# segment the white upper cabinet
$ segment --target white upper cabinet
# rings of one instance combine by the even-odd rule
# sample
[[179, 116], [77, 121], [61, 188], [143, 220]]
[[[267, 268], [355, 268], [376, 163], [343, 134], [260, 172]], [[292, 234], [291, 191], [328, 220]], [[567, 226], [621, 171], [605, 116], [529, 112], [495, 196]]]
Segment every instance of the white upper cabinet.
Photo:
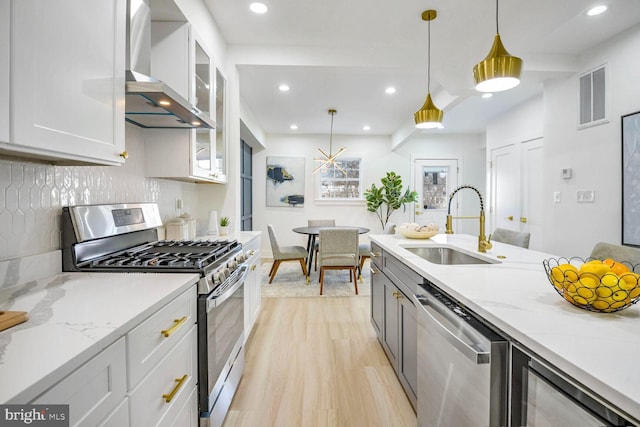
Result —
[[0, 0], [0, 142], [9, 142], [9, 64], [10, 42], [10, 0]]
[[[217, 118], [214, 87], [216, 87], [215, 73], [211, 56], [188, 22], [168, 21], [153, 21], [151, 27], [151, 75], [165, 83], [191, 102], [196, 108], [208, 116]], [[217, 151], [224, 153], [226, 147], [218, 143], [217, 130], [202, 129], [145, 129], [146, 173], [148, 177], [166, 178], [196, 182], [207, 182], [226, 183], [226, 175], [218, 169]]]
[[[124, 162], [125, 139], [124, 134], [126, 0], [81, 1], [73, 0], [39, 1], [35, 0], [15, 0], [10, 2], [10, 133], [9, 144], [1, 144], [3, 150], [27, 156], [49, 159], [63, 163], [85, 163], [115, 165]], [[0, 27], [0, 53], [5, 51], [6, 26]], [[4, 89], [4, 63], [0, 74], [0, 94]], [[6, 0], [2, 0], [2, 21], [6, 20]], [[0, 124], [4, 123], [5, 115], [4, 104], [0, 112]]]

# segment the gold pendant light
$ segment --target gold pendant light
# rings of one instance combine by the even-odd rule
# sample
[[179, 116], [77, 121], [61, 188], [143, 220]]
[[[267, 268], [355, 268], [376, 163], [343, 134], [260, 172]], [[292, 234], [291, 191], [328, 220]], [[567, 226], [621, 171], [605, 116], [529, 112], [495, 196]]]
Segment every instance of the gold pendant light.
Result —
[[433, 102], [430, 93], [430, 22], [437, 18], [437, 12], [434, 10], [426, 10], [421, 15], [423, 20], [428, 22], [428, 53], [427, 94], [425, 102], [422, 107], [418, 111], [414, 113], [414, 117], [416, 128], [425, 129], [438, 127], [442, 126], [443, 115], [443, 111], [437, 108]]
[[323, 158], [314, 158], [314, 161], [321, 162], [313, 171], [313, 174], [321, 170], [325, 171], [331, 166], [335, 167], [341, 171], [346, 175], [346, 171], [338, 165], [336, 161], [337, 157], [341, 155], [346, 149], [345, 147], [340, 148], [339, 151], [334, 154], [332, 152], [332, 143], [333, 121], [333, 117], [338, 112], [334, 109], [329, 109], [328, 112], [331, 116], [330, 141], [329, 154], [325, 153], [322, 149], [318, 148], [318, 151], [322, 154]]
[[502, 43], [499, 33], [498, 26], [498, 0], [496, 0], [496, 35], [491, 50], [485, 59], [474, 66], [473, 70], [475, 87], [479, 92], [497, 92], [507, 90], [517, 86], [520, 82], [519, 78], [521, 73], [523, 62], [521, 58], [510, 55], [507, 51]]

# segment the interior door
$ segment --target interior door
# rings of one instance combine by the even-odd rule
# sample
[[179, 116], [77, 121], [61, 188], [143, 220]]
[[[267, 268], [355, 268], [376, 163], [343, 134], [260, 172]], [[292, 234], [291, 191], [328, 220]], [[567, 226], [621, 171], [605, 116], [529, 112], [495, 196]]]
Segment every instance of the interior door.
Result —
[[543, 217], [542, 213], [543, 199], [543, 141], [541, 138], [535, 140], [527, 141], [521, 144], [521, 151], [523, 160], [522, 195], [522, 204], [521, 217], [519, 218], [521, 231], [527, 231], [531, 234], [529, 248], [536, 250], [543, 250]]
[[491, 151], [491, 170], [490, 174], [491, 190], [491, 225], [488, 229], [502, 228], [531, 233], [529, 249], [543, 250], [542, 221], [543, 173], [543, 139], [539, 138], [497, 148]]
[[[458, 176], [459, 170], [458, 159], [454, 158], [446, 159], [425, 159], [416, 158], [414, 161], [414, 178], [413, 187], [418, 193], [418, 201], [415, 205], [413, 221], [422, 225], [433, 223], [438, 225], [443, 232], [446, 226], [446, 218], [448, 206], [448, 198], [451, 193], [458, 185]], [[452, 206], [452, 215], [457, 216], [457, 203]]]

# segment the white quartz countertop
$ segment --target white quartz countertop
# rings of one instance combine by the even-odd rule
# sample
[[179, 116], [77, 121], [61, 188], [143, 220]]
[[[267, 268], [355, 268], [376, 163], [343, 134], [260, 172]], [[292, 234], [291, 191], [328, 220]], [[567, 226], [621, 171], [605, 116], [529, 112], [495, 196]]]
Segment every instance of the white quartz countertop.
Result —
[[0, 311], [27, 311], [29, 318], [26, 322], [0, 332], [0, 403], [27, 403], [97, 354], [146, 318], [186, 290], [198, 280], [198, 274], [162, 273], [62, 273], [55, 276], [0, 291]]
[[[553, 288], [546, 276], [542, 262], [546, 258], [561, 256], [571, 257], [579, 254], [564, 254], [552, 255], [495, 242], [492, 249], [483, 254], [477, 253], [477, 236], [440, 234], [428, 240], [407, 239], [397, 235], [371, 235], [370, 239], [427, 279], [520, 343], [635, 419], [640, 421], [640, 321], [640, 303], [615, 313], [594, 313], [576, 307], [565, 301]], [[497, 264], [451, 265], [433, 264], [409, 251], [405, 247], [430, 246], [434, 245], [451, 246], [473, 255], [501, 261]]]

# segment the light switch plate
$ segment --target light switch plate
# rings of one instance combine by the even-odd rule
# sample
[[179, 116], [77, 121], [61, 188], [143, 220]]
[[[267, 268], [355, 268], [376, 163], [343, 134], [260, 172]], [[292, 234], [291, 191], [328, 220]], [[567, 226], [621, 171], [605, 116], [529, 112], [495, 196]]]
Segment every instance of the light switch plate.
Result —
[[561, 170], [561, 177], [564, 179], [570, 179], [572, 176], [572, 168], [564, 168], [562, 169]]
[[553, 193], [553, 199], [554, 203], [560, 203], [561, 201], [561, 193], [558, 191], [557, 191]]
[[592, 190], [581, 190], [577, 191], [577, 202], [580, 203], [593, 203], [595, 199], [595, 192]]

